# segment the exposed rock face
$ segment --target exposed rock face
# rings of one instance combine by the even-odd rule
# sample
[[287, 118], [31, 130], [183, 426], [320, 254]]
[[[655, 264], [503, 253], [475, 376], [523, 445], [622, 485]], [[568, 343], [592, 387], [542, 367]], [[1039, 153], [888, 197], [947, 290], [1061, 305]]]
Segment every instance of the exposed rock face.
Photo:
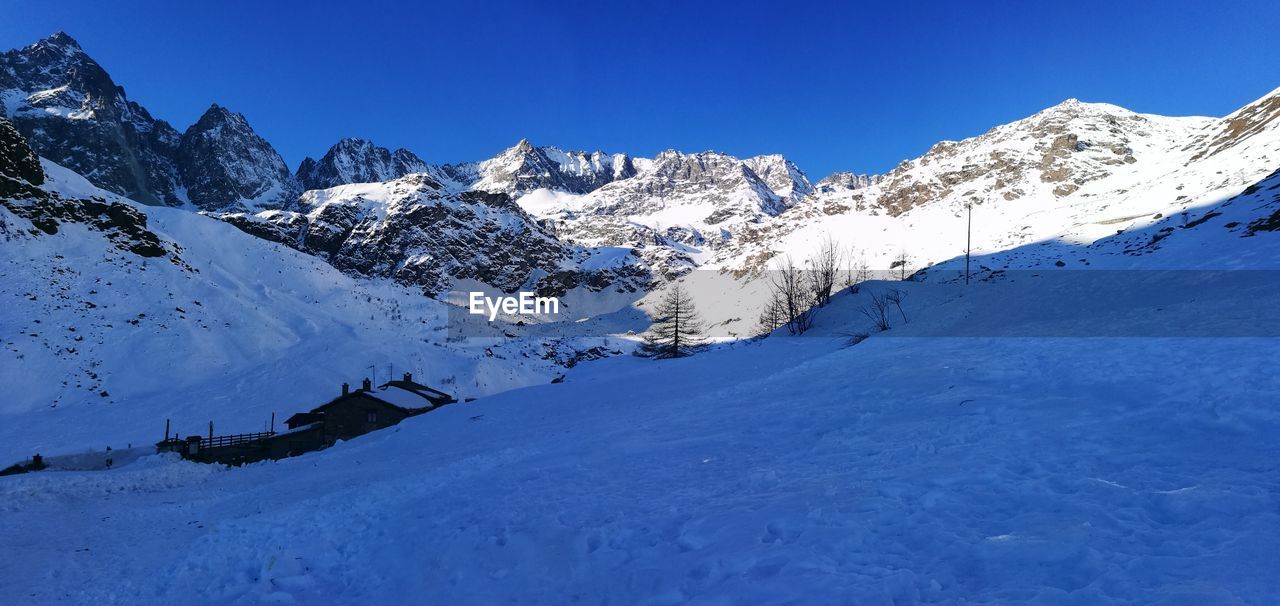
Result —
[[128, 99], [124, 91], [72, 38], [60, 32], [30, 46], [0, 54], [0, 101], [6, 114], [38, 154], [81, 174], [96, 186], [146, 204], [179, 206], [188, 201], [203, 209], [280, 205], [291, 201], [299, 190], [276, 151], [249, 128], [243, 117], [214, 106], [182, 136], [166, 122], [153, 118], [144, 107]]
[[[760, 223], [780, 216], [796, 202], [792, 196], [813, 191], [804, 173], [781, 156], [762, 156], [745, 161], [717, 152], [690, 154], [667, 150], [652, 160], [632, 160], [637, 172], [628, 178], [615, 180], [579, 197], [572, 197], [563, 204], [540, 205], [539, 215], [561, 240], [591, 246], [625, 247], [635, 249], [656, 274], [667, 280], [697, 267], [693, 254], [722, 247]], [[752, 168], [753, 164], [773, 181], [768, 183]]]
[[179, 204], [177, 176], [171, 160], [179, 144], [179, 134], [166, 122], [154, 119], [144, 108], [128, 99], [123, 88], [116, 85], [103, 68], [90, 58], [72, 38], [61, 32], [30, 46], [0, 54], [0, 97], [4, 110], [37, 153], [81, 174], [102, 188], [148, 204]]
[[763, 180], [774, 193], [782, 197], [791, 203], [812, 193], [814, 189], [807, 176], [800, 168], [780, 154], [773, 154], [753, 157], [743, 161], [759, 178]]
[[521, 140], [517, 145], [504, 151], [494, 158], [478, 163], [441, 166], [441, 174], [452, 181], [469, 184], [470, 189], [504, 193], [514, 197], [539, 189], [548, 189], [579, 194], [593, 191], [606, 184], [633, 176], [637, 171], [633, 159], [624, 154], [607, 154], [599, 151], [591, 153], [576, 151], [564, 151], [554, 147], [534, 147], [526, 140]]
[[183, 135], [177, 154], [177, 167], [191, 202], [201, 209], [209, 210], [282, 206], [293, 201], [299, 191], [298, 185], [282, 159], [272, 146], [254, 132], [243, 116], [214, 104]]
[[1086, 184], [1116, 175], [1137, 174], [1147, 163], [1157, 161], [1212, 121], [1200, 118], [1168, 118], [1138, 114], [1113, 105], [1082, 102], [1072, 99], [1019, 121], [997, 127], [980, 136], [960, 141], [940, 141], [921, 157], [904, 162], [884, 176], [862, 177], [840, 172], [817, 183], [814, 203], [836, 210], [854, 209], [897, 216], [924, 205], [943, 202], [962, 205], [970, 201], [1012, 201], [1025, 198], [1054, 199], [1070, 196]]
[[338, 142], [318, 161], [308, 158], [304, 159], [297, 170], [296, 177], [303, 188], [307, 190], [328, 188], [346, 184], [390, 181], [409, 174], [429, 172], [431, 168], [412, 152], [402, 148], [393, 152], [362, 139], [348, 138]]
[[219, 217], [247, 232], [323, 257], [339, 269], [363, 276], [388, 277], [420, 288], [432, 297], [448, 291], [456, 280], [476, 280], [510, 292], [527, 287], [555, 293], [581, 284], [597, 290], [611, 286], [634, 289], [647, 282], [647, 272], [631, 263], [587, 272], [577, 266], [591, 254], [587, 250], [563, 244], [519, 208], [507, 194], [476, 191], [454, 192], [428, 174], [413, 174], [394, 181], [349, 185], [305, 192], [300, 201], [301, 212], [267, 211], [254, 215], [232, 214]]
[[880, 175], [855, 174], [850, 172], [837, 172], [822, 179], [815, 185], [814, 190], [823, 193], [830, 193], [847, 192], [865, 188], [878, 183], [883, 179]]
[[1190, 161], [1195, 161], [1213, 156], [1236, 146], [1248, 143], [1252, 138], [1259, 137], [1265, 140], [1268, 134], [1274, 134], [1280, 127], [1280, 87], [1262, 98], [1234, 112], [1209, 128], [1205, 129], [1205, 133], [1186, 147], [1198, 150]]
[[[38, 157], [13, 125], [0, 117], [0, 208], [16, 217], [28, 220], [34, 229], [27, 228], [28, 236], [50, 235], [58, 233], [60, 226], [67, 223], [80, 224], [101, 232], [118, 248], [145, 257], [162, 257], [171, 252], [155, 233], [148, 230], [146, 216], [128, 204], [117, 202], [108, 202], [102, 198], [70, 199], [40, 188], [45, 182], [45, 172]], [[0, 239], [6, 240], [19, 235], [0, 212]], [[175, 253], [173, 257], [175, 263], [182, 264]]]
[[584, 204], [585, 213], [600, 215], [642, 215], [656, 213], [670, 208], [683, 207], [695, 214], [702, 213], [700, 223], [716, 226], [732, 219], [749, 220], [765, 215], [777, 215], [787, 208], [786, 200], [770, 188], [747, 164], [728, 155], [712, 152], [688, 154], [668, 150], [659, 155], [646, 170], [632, 178], [616, 182], [592, 192]]
[[22, 197], [35, 195], [40, 191], [37, 187], [44, 182], [44, 174], [38, 158], [21, 135], [8, 120], [0, 117], [0, 197]]

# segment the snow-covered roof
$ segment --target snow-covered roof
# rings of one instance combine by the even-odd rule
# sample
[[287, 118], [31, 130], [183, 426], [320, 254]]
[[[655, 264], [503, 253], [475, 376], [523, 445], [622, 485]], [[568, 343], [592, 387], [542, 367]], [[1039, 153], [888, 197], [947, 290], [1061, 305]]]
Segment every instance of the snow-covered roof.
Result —
[[409, 409], [431, 408], [437, 405], [424, 394], [392, 383], [382, 386], [370, 394], [398, 407]]

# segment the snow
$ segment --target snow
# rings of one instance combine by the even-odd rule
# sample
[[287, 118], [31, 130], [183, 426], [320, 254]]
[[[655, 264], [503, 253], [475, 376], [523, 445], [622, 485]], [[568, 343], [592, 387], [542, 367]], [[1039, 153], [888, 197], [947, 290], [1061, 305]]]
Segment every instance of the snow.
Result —
[[410, 390], [401, 388], [396, 386], [388, 386], [384, 388], [379, 388], [372, 393], [377, 397], [389, 403], [403, 408], [410, 409], [429, 408], [435, 405], [422, 395]]
[[[492, 326], [498, 336], [509, 333], [522, 338], [450, 340], [450, 306], [388, 281], [351, 278], [315, 257], [246, 234], [226, 223], [188, 211], [135, 205], [148, 217], [148, 227], [164, 240], [177, 243], [188, 270], [163, 258], [146, 260], [118, 250], [99, 233], [76, 224], [62, 225], [58, 233], [0, 242], [0, 274], [7, 276], [0, 295], [11, 310], [0, 317], [0, 379], [15, 396], [0, 401], [0, 459], [5, 465], [38, 452], [47, 455], [159, 441], [167, 418], [181, 434], [203, 433], [212, 419], [219, 430], [233, 433], [263, 430], [273, 412], [280, 419], [330, 400], [344, 381], [356, 385], [365, 375], [384, 383], [389, 364], [399, 373], [412, 372], [418, 381], [465, 399], [550, 380], [562, 371], [553, 357], [611, 343], [608, 334], [637, 326], [635, 317], [599, 317], [589, 326], [566, 321], [538, 327]], [[68, 170], [44, 160], [50, 189], [71, 197], [99, 196], [114, 202], [130, 202], [96, 188]], [[0, 210], [0, 220], [22, 229], [24, 221]]]
[[[95, 117], [93, 110], [87, 108], [86, 100], [83, 95], [65, 86], [35, 92], [26, 98], [27, 108], [18, 111], [25, 113], [75, 120], [91, 119]], [[75, 102], [80, 105], [74, 106], [58, 105], [57, 103]]]
[[[525, 388], [441, 409], [315, 454], [228, 470], [154, 457], [106, 472], [39, 472], [0, 481], [0, 537], [23, 555], [0, 573], [0, 593], [33, 602], [139, 603], [187, 599], [215, 603], [424, 602], [751, 603], [808, 602], [1266, 603], [1273, 596], [1280, 517], [1273, 503], [1277, 482], [1266, 462], [1280, 455], [1280, 415], [1267, 404], [1280, 381], [1269, 369], [1280, 342], [1269, 338], [894, 338], [891, 331], [850, 348], [839, 335], [858, 298], [839, 294], [810, 339], [771, 339], [662, 363], [625, 357], [579, 366], [563, 384]], [[998, 300], [1021, 288], [1014, 283], [971, 287], [913, 285], [912, 324], [927, 334], [966, 316], [935, 304], [947, 296]], [[1189, 313], [1248, 309], [1251, 303], [1224, 295]]]
[[527, 213], [536, 217], [546, 217], [558, 215], [567, 212], [575, 212], [581, 210], [581, 203], [582, 195], [543, 188], [539, 188], [521, 196], [516, 200], [518, 205]]
[[[645, 327], [646, 293], [574, 289], [563, 297], [567, 317], [491, 326], [393, 283], [345, 276], [317, 258], [246, 235], [225, 223], [181, 210], [145, 208], [149, 228], [178, 247], [182, 264], [124, 254], [97, 231], [71, 224], [49, 237], [0, 209], [4, 349], [0, 380], [15, 397], [0, 403], [0, 463], [44, 453], [51, 470], [0, 478], [0, 548], [13, 556], [0, 571], [0, 602], [27, 603], [873, 603], [1268, 604], [1277, 595], [1280, 437], [1279, 307], [1280, 234], [1247, 228], [1280, 209], [1275, 101], [1266, 97], [1228, 119], [1161, 118], [1073, 100], [976, 138], [936, 146], [954, 152], [905, 162], [901, 171], [853, 190], [820, 191], [775, 215], [760, 210], [777, 196], [746, 177], [723, 190], [609, 199], [636, 184], [619, 181], [581, 196], [536, 189], [518, 200], [530, 214], [597, 213], [652, 229], [678, 224], [723, 234], [714, 246], [669, 245], [704, 269], [682, 275], [719, 343], [692, 358], [660, 361], [618, 356], [565, 368], [557, 362], [590, 347], [627, 350], [623, 330]], [[230, 469], [147, 453], [168, 418], [181, 435], [202, 433], [211, 417], [221, 433], [259, 430], [269, 418], [312, 409], [371, 373], [376, 384], [407, 370], [424, 383], [474, 402], [453, 404], [317, 453]], [[902, 249], [930, 268], [919, 282], [872, 282], [834, 297], [805, 336], [743, 341], [767, 288], [758, 271], [762, 251], [805, 258], [829, 235], [880, 269]], [[1040, 166], [1043, 143], [1070, 131], [1085, 142], [1060, 159], [1073, 175], [1066, 182], [984, 173], [894, 217], [870, 202], [892, 190], [892, 178], [934, 185], [1000, 153]], [[381, 217], [394, 204], [416, 203], [407, 180], [307, 192], [305, 206], [353, 202]], [[668, 153], [635, 164], [646, 184], [671, 163], [740, 171], [742, 163], [725, 155]], [[639, 250], [618, 245], [572, 251], [579, 268], [617, 267]], [[877, 333], [862, 312], [874, 293], [903, 292], [888, 331]], [[46, 160], [51, 191], [120, 201]], [[543, 150], [564, 171], [618, 167], [618, 157]], [[974, 282], [959, 281], [968, 205], [974, 198]], [[741, 210], [727, 226], [705, 224], [708, 213]], [[781, 156], [753, 160], [787, 169]]]
[[99, 188], [93, 185], [82, 176], [45, 158], [41, 158], [41, 167], [45, 175], [46, 183], [42, 185], [45, 190], [57, 193], [69, 199], [99, 197], [110, 202], [117, 202], [137, 205], [127, 198]]

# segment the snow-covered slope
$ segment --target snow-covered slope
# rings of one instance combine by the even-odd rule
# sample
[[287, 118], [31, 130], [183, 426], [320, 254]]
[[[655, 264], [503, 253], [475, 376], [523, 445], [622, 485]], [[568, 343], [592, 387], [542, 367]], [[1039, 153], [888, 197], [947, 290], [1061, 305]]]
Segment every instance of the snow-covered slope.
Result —
[[[1275, 596], [1277, 410], [1280, 298], [1271, 270], [1280, 268], [1280, 90], [1222, 119], [1150, 117], [1109, 105], [1070, 101], [965, 141], [943, 142], [885, 175], [835, 174], [814, 184], [785, 157], [666, 152], [651, 160], [520, 144], [485, 162], [408, 169], [369, 144], [342, 145], [306, 173], [327, 187], [293, 197], [292, 174], [241, 116], [216, 107], [172, 145], [176, 181], [153, 180], [138, 133], [162, 132], [62, 35], [5, 56], [0, 85], [17, 129], [0, 120], [0, 362], [0, 465], [42, 452], [55, 470], [0, 479], [0, 548], [18, 556], [0, 570], [0, 603], [340, 602], [541, 603], [1267, 603]], [[749, 335], [767, 288], [761, 272], [779, 255], [804, 259], [827, 237], [877, 270], [905, 252], [912, 268], [930, 266], [912, 282], [870, 282], [836, 295], [804, 337], [725, 342], [691, 359], [658, 362], [619, 355], [648, 323], [646, 289], [685, 282], [716, 337]], [[311, 408], [367, 374], [377, 381], [406, 370], [464, 402], [314, 454], [227, 470], [145, 455], [169, 418], [179, 434], [257, 431], [272, 417]], [[471, 320], [443, 301], [455, 290], [535, 290], [563, 296], [566, 316]], [[212, 212], [147, 207], [114, 194], [147, 191], [154, 201], [192, 202]], [[865, 313], [878, 295], [898, 293], [879, 333]], [[32, 153], [20, 130], [103, 186]], [[958, 277], [973, 207], [974, 281]], [[103, 462], [110, 444], [117, 468], [68, 472]]]
[[[1274, 209], [1261, 199], [1256, 204], [1232, 203], [1233, 217], [1196, 223], [1227, 199], [1265, 186], [1259, 184], [1280, 166], [1280, 128], [1275, 120], [1279, 95], [1275, 92], [1224, 118], [1169, 118], [1134, 113], [1112, 105], [1070, 101], [965, 141], [938, 143], [925, 156], [905, 162], [889, 174], [867, 179], [844, 178], [820, 182], [814, 193], [776, 218], [747, 227], [700, 262], [703, 269], [749, 275], [760, 272], [782, 255], [805, 260], [829, 237], [847, 252], [846, 265], [863, 258], [872, 270], [888, 270], [904, 252], [912, 270], [963, 256], [969, 234], [967, 207], [972, 206], [972, 247], [978, 255], [1014, 250], [1027, 263], [1088, 268], [1082, 259], [1109, 267], [1129, 265], [1160, 229], [1178, 235], [1197, 230], [1199, 249], [1249, 252], [1252, 266], [1271, 266], [1265, 241], [1238, 241]], [[1124, 245], [1101, 244], [1117, 262], [1054, 248], [1051, 242], [1062, 242], [1068, 250], [1104, 239]], [[1159, 257], [1165, 266], [1202, 267], [1204, 256], [1184, 254]], [[737, 302], [734, 316], [755, 318], [743, 308], [760, 306], [745, 294]], [[1023, 266], [1005, 259], [994, 267]]]
[[[1272, 599], [1280, 517], [1272, 499], [1280, 420], [1268, 397], [1280, 388], [1271, 367], [1280, 350], [1275, 339], [913, 338], [874, 337], [853, 348], [844, 344], [858, 298], [839, 294], [810, 339], [774, 339], [665, 363], [621, 357], [577, 368], [563, 384], [532, 387], [445, 408], [319, 453], [228, 470], [152, 457], [106, 472], [35, 473], [0, 481], [0, 536], [23, 555], [0, 572], [0, 594], [37, 602], [132, 603], [186, 599], [211, 602], [656, 603], [1267, 603]], [[928, 335], [981, 315], [998, 321], [1019, 294], [1019, 284], [993, 283], [967, 289], [954, 285], [907, 285], [911, 326]], [[1212, 290], [1170, 321], [1240, 317], [1258, 302]], [[1064, 300], [1045, 315], [1098, 321]], [[1156, 314], [1137, 297], [1124, 303]]]
[[212, 420], [229, 430], [254, 430], [273, 413], [290, 413], [322, 403], [341, 384], [365, 376], [386, 377], [389, 365], [464, 398], [551, 380], [580, 349], [626, 347], [606, 339], [576, 338], [644, 327], [631, 315], [595, 322], [622, 322], [607, 329], [588, 321], [501, 327], [488, 339], [481, 326], [472, 331], [446, 304], [388, 280], [351, 278], [321, 259], [245, 233], [224, 222], [185, 210], [143, 207], [97, 188], [67, 169], [45, 161], [47, 199], [9, 200], [0, 209], [0, 297], [12, 308], [1, 317], [0, 379], [17, 397], [4, 398], [0, 411], [0, 461], [34, 452], [75, 451], [106, 439], [139, 443], [154, 440], [155, 428], [167, 417], [191, 427]]

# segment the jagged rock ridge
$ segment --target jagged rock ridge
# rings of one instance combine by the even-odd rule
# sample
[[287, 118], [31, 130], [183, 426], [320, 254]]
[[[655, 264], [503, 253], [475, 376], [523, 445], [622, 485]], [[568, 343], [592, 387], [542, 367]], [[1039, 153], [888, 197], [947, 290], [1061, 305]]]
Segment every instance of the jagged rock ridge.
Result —
[[177, 167], [191, 202], [201, 209], [212, 210], [231, 208], [278, 207], [292, 202], [300, 191], [295, 180], [281, 157], [270, 144], [255, 133], [242, 115], [214, 104], [183, 135], [176, 156]]
[[340, 141], [329, 149], [318, 161], [308, 157], [299, 166], [295, 176], [305, 190], [324, 189], [346, 184], [390, 181], [414, 173], [430, 172], [431, 167], [411, 151], [401, 148], [393, 152], [364, 139], [348, 138]]
[[78, 172], [103, 188], [149, 204], [179, 205], [177, 176], [172, 160], [181, 136], [166, 122], [153, 118], [143, 107], [128, 99], [123, 88], [117, 85], [102, 67], [85, 53], [78, 43], [65, 33], [60, 32], [29, 46], [0, 54], [0, 98], [4, 110], [38, 154]]
[[146, 204], [179, 206], [189, 202], [203, 209], [232, 208], [250, 205], [275, 206], [290, 202], [298, 189], [274, 149], [249, 128], [243, 117], [215, 106], [183, 135], [127, 97], [124, 89], [67, 34], [60, 32], [29, 46], [0, 54], [0, 100], [3, 110], [37, 153], [84, 176], [99, 187]]

